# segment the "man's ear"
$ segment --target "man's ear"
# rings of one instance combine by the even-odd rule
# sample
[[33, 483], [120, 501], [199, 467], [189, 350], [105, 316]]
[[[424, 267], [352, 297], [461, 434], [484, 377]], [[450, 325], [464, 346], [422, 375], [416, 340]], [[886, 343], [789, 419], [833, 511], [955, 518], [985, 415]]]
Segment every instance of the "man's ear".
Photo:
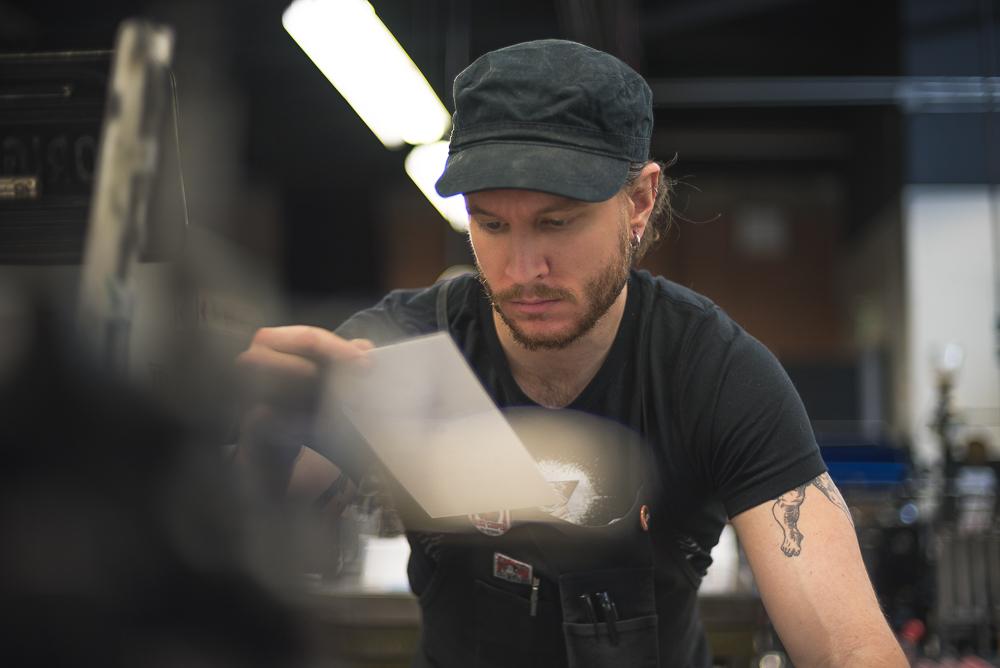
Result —
[[659, 184], [660, 166], [655, 161], [645, 166], [636, 182], [635, 188], [631, 196], [633, 203], [633, 210], [630, 222], [630, 229], [633, 240], [637, 237], [641, 238], [656, 201], [657, 189]]

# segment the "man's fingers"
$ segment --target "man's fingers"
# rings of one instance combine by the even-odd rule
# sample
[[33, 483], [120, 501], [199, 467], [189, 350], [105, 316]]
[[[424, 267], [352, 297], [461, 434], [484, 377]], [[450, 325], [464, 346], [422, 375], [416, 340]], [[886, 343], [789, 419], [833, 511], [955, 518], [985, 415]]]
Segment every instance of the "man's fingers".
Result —
[[287, 354], [300, 356], [322, 363], [338, 362], [343, 363], [354, 363], [362, 366], [367, 363], [366, 351], [372, 348], [371, 342], [362, 339], [348, 341], [324, 329], [307, 326], [288, 326], [261, 329], [255, 334], [251, 348], [260, 347]]
[[359, 348], [366, 351], [374, 349], [375, 347], [374, 343], [367, 339], [363, 339], [359, 338], [350, 340], [349, 342]]
[[326, 330], [304, 325], [261, 329], [255, 335], [249, 349], [239, 355], [235, 360], [236, 366], [243, 376], [244, 389], [249, 396], [278, 406], [290, 408], [314, 408], [328, 369], [332, 367], [354, 373], [364, 373], [372, 366], [366, 352], [375, 347], [370, 341], [363, 339], [348, 341]]
[[237, 368], [246, 370], [261, 369], [267, 369], [275, 373], [293, 376], [310, 377], [316, 374], [318, 370], [318, 364], [311, 359], [302, 356], [277, 351], [267, 348], [254, 346], [240, 354], [235, 361]]
[[354, 339], [347, 342], [362, 351], [362, 356], [353, 360], [346, 366], [346, 370], [351, 371], [354, 375], [365, 376], [371, 372], [373, 365], [373, 361], [367, 354], [367, 352], [374, 349], [375, 345], [370, 341], [366, 339]]

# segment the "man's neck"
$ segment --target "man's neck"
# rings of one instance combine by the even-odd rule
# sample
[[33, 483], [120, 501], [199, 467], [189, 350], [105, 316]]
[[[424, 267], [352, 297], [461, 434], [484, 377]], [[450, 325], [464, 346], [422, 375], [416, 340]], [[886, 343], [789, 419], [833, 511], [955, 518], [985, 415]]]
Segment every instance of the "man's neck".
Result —
[[494, 310], [493, 317], [499, 339], [515, 381], [528, 397], [541, 405], [552, 408], [561, 408], [567, 406], [579, 395], [600, 369], [614, 342], [624, 311], [627, 295], [627, 284], [608, 311], [587, 334], [563, 349], [530, 351], [515, 342], [510, 331]]

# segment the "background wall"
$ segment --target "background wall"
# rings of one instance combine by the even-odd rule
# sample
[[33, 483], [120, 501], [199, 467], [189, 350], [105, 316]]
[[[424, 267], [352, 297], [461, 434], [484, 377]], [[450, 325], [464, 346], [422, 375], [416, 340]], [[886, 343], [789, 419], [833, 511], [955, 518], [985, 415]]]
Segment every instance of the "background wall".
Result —
[[927, 460], [939, 458], [939, 446], [927, 426], [936, 402], [935, 358], [946, 343], [956, 341], [964, 348], [964, 362], [956, 378], [955, 404], [963, 413], [971, 429], [987, 427], [993, 435], [990, 445], [995, 456], [999, 453], [1000, 387], [995, 334], [994, 254], [989, 191], [987, 186], [914, 185], [904, 189], [903, 200], [909, 342], [908, 354], [910, 427], [916, 453]]
[[768, 174], [754, 176], [711, 174], [690, 179], [691, 186], [680, 185], [676, 199], [680, 217], [665, 241], [643, 261], [643, 267], [710, 297], [745, 329], [761, 341], [784, 362], [840, 359], [848, 352], [849, 328], [836, 280], [841, 244], [839, 232], [843, 222], [842, 193], [835, 179], [822, 175]]

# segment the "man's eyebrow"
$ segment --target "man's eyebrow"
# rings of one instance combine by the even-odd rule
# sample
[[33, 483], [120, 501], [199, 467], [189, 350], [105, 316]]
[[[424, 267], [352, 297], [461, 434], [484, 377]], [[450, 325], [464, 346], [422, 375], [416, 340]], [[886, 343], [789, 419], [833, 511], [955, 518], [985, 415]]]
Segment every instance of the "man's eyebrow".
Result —
[[467, 210], [470, 215], [492, 215], [486, 210], [478, 206], [467, 203]]
[[589, 203], [582, 201], [567, 198], [538, 212], [542, 214], [559, 211], [560, 212], [570, 212], [584, 207]]
[[[539, 211], [539, 215], [555, 212], [570, 212], [586, 206], [588, 202], [567, 198]], [[467, 203], [467, 210], [470, 215], [479, 215], [494, 216], [496, 215], [479, 206]]]

